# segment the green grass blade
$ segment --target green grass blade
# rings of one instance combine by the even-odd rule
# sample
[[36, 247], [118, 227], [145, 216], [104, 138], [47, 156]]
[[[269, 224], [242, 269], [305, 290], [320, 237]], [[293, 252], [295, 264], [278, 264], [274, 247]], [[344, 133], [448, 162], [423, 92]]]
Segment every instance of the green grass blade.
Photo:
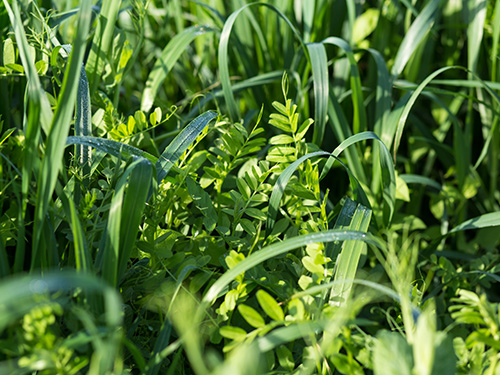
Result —
[[467, 64], [469, 71], [476, 73], [478, 65], [480, 48], [482, 44], [484, 25], [486, 17], [487, 0], [469, 0], [465, 6], [467, 9], [468, 20], [467, 37], [467, 58], [468, 64]]
[[85, 43], [90, 27], [91, 1], [84, 1], [81, 5], [78, 17], [78, 27], [68, 65], [65, 72], [63, 83], [52, 125], [47, 138], [45, 154], [43, 158], [38, 180], [37, 203], [34, 222], [33, 245], [33, 249], [31, 265], [32, 270], [40, 265], [39, 243], [41, 237], [41, 233], [52, 194], [54, 190], [58, 174], [61, 167], [66, 140], [71, 122], [78, 85], [81, 68], [85, 50]]
[[443, 191], [443, 189], [441, 185], [435, 181], [427, 177], [418, 175], [406, 174], [402, 174], [398, 176], [406, 183], [409, 184], [416, 183], [414, 184], [419, 184], [430, 187], [438, 191]]
[[330, 44], [339, 47], [345, 52], [349, 62], [350, 68], [350, 83], [352, 92], [353, 114], [353, 121], [352, 128], [354, 134], [367, 130], [367, 121], [361, 82], [358, 66], [352, 50], [349, 44], [343, 39], [335, 37], [329, 37], [322, 41], [323, 44]]
[[309, 58], [311, 63], [313, 75], [313, 81], [315, 104], [315, 118], [313, 137], [312, 142], [321, 147], [324, 135], [327, 117], [328, 97], [329, 85], [327, 56], [324, 46], [320, 43], [306, 44], [309, 54]]
[[88, 249], [86, 238], [78, 214], [75, 204], [71, 198], [67, 196], [63, 190], [56, 187], [59, 196], [63, 205], [66, 215], [70, 222], [71, 231], [73, 236], [73, 244], [75, 256], [76, 267], [77, 271], [89, 273], [93, 271], [92, 259]]
[[10, 274], [10, 270], [7, 252], [6, 251], [5, 245], [2, 238], [0, 236], [0, 278], [4, 278]]
[[217, 113], [213, 111], [207, 111], [190, 122], [165, 149], [156, 163], [157, 173], [157, 182], [160, 183], [167, 175], [172, 167], [180, 157], [194, 141], [201, 132], [208, 124], [212, 120], [217, 116]]
[[[396, 182], [394, 167], [389, 151], [385, 145], [375, 133], [371, 132], [364, 132], [352, 136], [345, 140], [336, 148], [332, 154], [332, 156], [338, 157], [342, 151], [357, 142], [370, 139], [378, 141], [380, 154], [380, 168], [382, 176], [382, 183], [384, 207], [384, 221], [385, 225], [389, 225], [392, 219], [394, 212], [396, 188]], [[322, 171], [320, 179], [324, 178], [331, 168], [336, 159], [334, 158], [329, 158]], [[368, 206], [370, 205], [360, 202]]]
[[395, 132], [393, 142], [391, 141], [393, 144], [394, 160], [396, 157], [397, 151], [399, 147], [400, 142], [406, 121], [412, 108], [416, 101], [419, 96], [428, 84], [436, 77], [440, 74], [446, 71], [453, 69], [457, 69], [466, 70], [462, 67], [456, 66], [447, 66], [439, 69], [429, 75], [415, 90], [411, 95], [408, 101], [405, 105], [401, 114], [401, 115], [397, 121], [397, 125], [396, 127], [389, 125], [387, 125], [391, 128], [395, 128]]
[[[82, 64], [77, 95], [76, 110], [75, 132], [75, 136], [92, 136], [91, 107], [89, 87], [84, 66]], [[79, 162], [82, 169], [82, 175], [85, 188], [88, 183], [90, 170], [91, 156], [91, 147], [80, 144], [76, 148], [76, 157]]]
[[496, 81], [497, 79], [498, 62], [497, 58], [498, 54], [498, 49], [500, 42], [500, 0], [496, 0], [494, 14], [492, 29], [492, 35], [493, 43], [492, 41], [491, 64], [491, 77], [492, 81]]
[[[240, 81], [236, 83], [231, 87], [234, 93], [250, 88], [258, 86], [264, 86], [273, 83], [281, 81], [283, 76], [284, 71], [280, 70], [262, 74], [255, 77]], [[222, 98], [224, 94], [222, 90], [217, 90], [209, 93], [200, 100], [189, 113], [186, 117], [187, 121], [193, 118], [200, 113], [202, 108], [208, 103], [218, 98]]]
[[306, 43], [310, 42], [312, 30], [313, 30], [315, 10], [315, 1], [311, 1], [307, 2], [302, 2], [302, 9], [303, 33], [303, 38]]
[[430, 0], [414, 21], [405, 36], [397, 52], [391, 72], [393, 79], [397, 78], [402, 72], [410, 58], [421, 42], [425, 37], [427, 33], [431, 28], [438, 14], [439, 7], [442, 1], [443, 0]]
[[13, 271], [20, 272], [23, 268], [25, 256], [25, 243], [24, 239], [26, 210], [28, 199], [28, 193], [29, 185], [32, 180], [32, 175], [34, 167], [38, 164], [38, 151], [40, 132], [41, 126], [47, 134], [53, 116], [51, 108], [40, 82], [36, 68], [29, 54], [30, 47], [27, 41], [17, 2], [13, 2], [13, 11], [8, 2], [4, 0], [4, 5], [14, 30], [20, 57], [23, 65], [27, 80], [27, 89], [25, 99], [25, 108], [28, 107], [28, 112], [25, 111], [24, 132], [25, 139], [24, 144], [22, 171], [22, 188], [21, 186], [22, 202], [21, 211], [19, 215], [19, 239], [17, 243]]
[[[329, 122], [332, 130], [339, 142], [342, 142], [352, 136], [352, 132], [349, 124], [344, 114], [341, 106], [332, 90], [330, 90], [328, 109]], [[366, 174], [364, 170], [361, 153], [358, 149], [354, 148], [346, 149], [346, 155], [347, 163], [359, 180], [366, 185], [367, 181]]]
[[118, 267], [118, 280], [120, 280], [125, 271], [128, 262], [133, 248], [135, 247], [135, 243], [140, 223], [142, 219], [142, 214], [146, 205], [146, 201], [152, 180], [152, 164], [145, 160], [139, 160], [131, 172], [126, 195], [123, 202], [121, 223], [120, 226], [120, 261]]
[[161, 367], [162, 352], [168, 347], [170, 341], [170, 337], [172, 329], [172, 325], [170, 321], [165, 320], [162, 325], [160, 332], [157, 339], [156, 339], [151, 358], [148, 363], [147, 368], [146, 375], [157, 375]]
[[493, 213], [488, 213], [465, 221], [450, 230], [448, 234], [466, 230], [477, 229], [496, 226], [500, 226], [500, 212], [491, 212]]
[[[300, 165], [302, 163], [306, 160], [318, 156], [327, 156], [335, 160], [339, 159], [330, 153], [322, 151], [311, 153], [303, 156], [288, 166], [280, 175], [273, 188], [269, 201], [269, 205], [266, 223], [266, 236], [269, 236], [275, 224], [277, 214], [283, 194], [288, 183], [293, 174]], [[353, 176], [349, 169], [342, 163], [343, 166], [348, 173], [352, 188], [358, 199], [368, 206], [369, 203], [364, 192], [355, 176]]]
[[146, 160], [137, 160], [130, 164], [118, 182], [111, 203], [106, 234], [107, 236], [104, 251], [102, 273], [103, 278], [113, 286], [117, 286], [124, 272], [132, 250], [135, 245], [136, 238], [148, 194], [152, 180], [152, 165]]
[[141, 110], [144, 112], [148, 112], [151, 108], [158, 91], [164, 80], [188, 45], [197, 37], [214, 31], [211, 27], [197, 25], [186, 29], [172, 38], [162, 52], [161, 56], [157, 60], [147, 79], [141, 102]]
[[[99, 85], [106, 61], [108, 60], [111, 52], [114, 31], [116, 21], [121, 3], [121, 0], [109, 0], [101, 2], [101, 11], [97, 23], [97, 27], [95, 32], [86, 66], [87, 75], [89, 82], [89, 87], [91, 98]], [[91, 14], [89, 9], [86, 14], [90, 18]], [[81, 14], [83, 6], [81, 6], [80, 12]]]
[[158, 158], [144, 151], [129, 145], [109, 139], [89, 136], [68, 136], [66, 140], [66, 146], [74, 145], [76, 144], [94, 148], [107, 153], [118, 158], [130, 158], [128, 157], [144, 158], [155, 164], [158, 160]]
[[[366, 246], [365, 243], [357, 241], [345, 241], [341, 252], [335, 264], [335, 270], [334, 281], [343, 280], [354, 280], [362, 252]], [[358, 204], [349, 226], [345, 229], [349, 230], [365, 232], [367, 231], [370, 223], [372, 211], [364, 206]], [[330, 296], [330, 304], [339, 306], [347, 303], [351, 293], [352, 283], [347, 282], [335, 284], [332, 288]]]
[[244, 10], [253, 5], [266, 6], [278, 14], [278, 16], [282, 18], [292, 30], [303, 47], [305, 49], [300, 35], [288, 18], [279, 10], [272, 5], [265, 3], [252, 3], [244, 6], [231, 14], [225, 22], [220, 38], [218, 54], [218, 61], [221, 84], [225, 100], [229, 113], [231, 119], [235, 121], [240, 118], [239, 110], [235, 100], [230, 80], [228, 56], [228, 49], [229, 41], [233, 27], [237, 18]]
[[368, 233], [343, 230], [329, 230], [321, 232], [303, 235], [291, 238], [278, 243], [271, 244], [252, 254], [222, 275], [209, 289], [203, 298], [202, 303], [209, 304], [214, 301], [222, 290], [232, 282], [236, 277], [268, 259], [275, 257], [311, 243], [330, 242], [336, 241], [357, 240], [366, 242], [382, 249], [383, 247], [380, 241], [375, 237]]
[[[386, 122], [391, 109], [391, 97], [392, 89], [389, 72], [382, 56], [377, 50], [369, 48], [367, 50], [371, 55], [375, 61], [377, 69], [376, 107], [375, 114], [374, 132], [380, 137], [381, 137], [383, 126]], [[387, 148], [391, 146], [386, 144]]]

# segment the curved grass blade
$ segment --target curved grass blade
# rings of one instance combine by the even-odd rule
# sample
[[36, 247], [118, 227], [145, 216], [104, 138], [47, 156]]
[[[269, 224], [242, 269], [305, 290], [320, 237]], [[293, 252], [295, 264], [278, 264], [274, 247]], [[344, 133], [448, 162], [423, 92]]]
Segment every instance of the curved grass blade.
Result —
[[[284, 71], [281, 70], [271, 72], [262, 74], [255, 77], [252, 77], [248, 79], [237, 82], [232, 87], [233, 92], [235, 93], [248, 88], [265, 85], [279, 81], [282, 79]], [[216, 98], [220, 98], [224, 96], [223, 90], [218, 90], [209, 93], [200, 100], [189, 113], [186, 117], [188, 120], [193, 118], [196, 114], [200, 113], [202, 108], [208, 103]]]
[[198, 36], [215, 31], [211, 27], [197, 25], [186, 29], [172, 38], [162, 52], [161, 56], [157, 60], [147, 79], [141, 102], [141, 111], [148, 112], [151, 108], [158, 91], [164, 80], [188, 45]]
[[398, 175], [405, 183], [410, 184], [412, 183], [419, 184], [433, 188], [440, 192], [444, 190], [443, 189], [441, 185], [435, 181], [427, 177], [419, 175], [405, 174]]
[[[293, 174], [299, 166], [302, 163], [306, 160], [318, 156], [327, 156], [336, 160], [338, 160], [337, 156], [325, 151], [320, 151], [312, 153], [303, 156], [288, 166], [281, 174], [275, 184], [270, 198], [266, 224], [266, 236], [269, 236], [275, 223], [279, 206], [286, 187]], [[369, 202], [360, 184], [347, 167], [341, 162], [348, 173], [352, 188], [360, 201], [369, 206]]]
[[[364, 140], [372, 139], [379, 142], [380, 160], [380, 168], [382, 176], [383, 197], [384, 205], [384, 221], [387, 226], [392, 221], [392, 217], [394, 213], [396, 189], [396, 182], [394, 168], [389, 151], [385, 145], [375, 133], [367, 131], [362, 133], [357, 134], [350, 137], [341, 143], [341, 144], [330, 154], [336, 158], [330, 158], [325, 165], [320, 176], [320, 180], [324, 178], [331, 168], [336, 159], [343, 150], [355, 143]], [[370, 207], [369, 204], [362, 203], [367, 206]]]
[[[375, 61], [377, 68], [377, 77], [376, 102], [374, 132], [380, 136], [383, 134], [382, 128], [386, 122], [391, 109], [391, 98], [392, 86], [390, 80], [390, 76], [385, 62], [382, 56], [378, 51], [371, 48], [369, 48], [365, 51], [369, 52]], [[391, 146], [386, 144], [387, 148]]]
[[323, 44], [330, 44], [339, 47], [345, 52], [349, 62], [350, 68], [350, 81], [352, 93], [353, 113], [353, 122], [352, 126], [354, 134], [367, 130], [367, 122], [361, 83], [358, 66], [351, 47], [345, 40], [337, 37], [329, 37], [322, 41]]
[[135, 245], [136, 238], [151, 183], [152, 175], [152, 165], [145, 159], [135, 161], [127, 167], [117, 184], [111, 203], [110, 212], [108, 220], [106, 235], [107, 236], [103, 251], [103, 258], [102, 277], [113, 286], [117, 286], [124, 272], [132, 250]]
[[145, 158], [154, 164], [159, 160], [154, 156], [144, 151], [129, 145], [109, 139], [89, 136], [68, 136], [66, 140], [66, 146], [77, 144], [98, 149], [118, 158], [127, 158], [131, 156], [138, 158]]
[[252, 3], [243, 6], [229, 16], [224, 25], [220, 38], [218, 54], [218, 62], [222, 89], [226, 104], [228, 108], [229, 114], [232, 120], [240, 118], [239, 110], [235, 100], [233, 91], [231, 86], [228, 59], [228, 45], [232, 29], [236, 20], [240, 13], [249, 7], [256, 5], [268, 7], [275, 12], [287, 23], [305, 50], [305, 46], [299, 33], [285, 15], [273, 5], [265, 3]]
[[157, 182], [160, 183], [168, 174], [172, 167], [207, 125], [212, 120], [217, 116], [217, 113], [213, 111], [207, 111], [190, 122], [165, 149], [156, 163], [157, 173]]
[[[441, 185], [435, 181], [427, 177], [419, 175], [403, 174], [399, 176], [405, 183], [410, 184], [418, 184], [437, 190], [438, 193], [442, 193], [445, 197], [445, 201], [449, 199], [445, 191]], [[448, 232], [449, 225], [449, 221], [447, 205], [446, 202], [443, 206], [443, 215], [441, 221], [442, 221], [441, 226], [441, 234], [443, 235]]]
[[414, 21], [405, 36], [397, 52], [391, 71], [391, 73], [393, 80], [399, 76], [408, 62], [410, 58], [421, 42], [425, 37], [427, 33], [431, 28], [438, 14], [438, 10], [442, 0], [430, 0]]
[[394, 157], [394, 161], [396, 158], [397, 150], [398, 150], [401, 138], [406, 121], [412, 108], [418, 97], [427, 85], [436, 77], [440, 74], [446, 71], [453, 69], [457, 69], [466, 70], [465, 68], [458, 66], [447, 66], [439, 69], [429, 75], [415, 90], [411, 95], [408, 101], [405, 105], [400, 117], [397, 121], [396, 129], [393, 140], [394, 144], [393, 147]]
[[477, 229], [496, 226], [500, 226], [500, 212], [491, 212], [493, 213], [488, 213], [465, 221], [455, 227], [448, 232], [448, 234], [466, 230]]
[[78, 87], [79, 77], [85, 50], [85, 43], [90, 27], [91, 5], [91, 1], [84, 1], [81, 5], [78, 17], [78, 26], [67, 68], [66, 69], [63, 82], [51, 128], [47, 138], [45, 153], [43, 157], [38, 180], [37, 203], [34, 220], [33, 241], [33, 249], [31, 265], [32, 270], [40, 265], [39, 242], [41, 238], [41, 233], [51, 197], [55, 187], [57, 176], [62, 165], [62, 161], [66, 140], [71, 122]]
[[[332, 90], [330, 90], [328, 108], [328, 115], [331, 128], [336, 137], [339, 142], [342, 142], [353, 135], [349, 124], [343, 112], [343, 110], [337, 98]], [[360, 181], [366, 185], [367, 184], [367, 180], [363, 165], [361, 161], [361, 155], [359, 149], [346, 149], [346, 158], [349, 166]]]
[[[97, 26], [92, 43], [86, 66], [86, 69], [88, 73], [90, 96], [91, 98], [99, 85], [105, 64], [106, 60], [109, 58], [117, 16], [121, 5], [121, 0], [109, 0], [101, 3], [101, 11], [97, 22]], [[88, 9], [86, 14], [90, 17], [91, 15], [90, 9]], [[80, 14], [82, 11], [83, 6], [80, 7]]]
[[[274, 330], [257, 340], [257, 344], [262, 352], [266, 352], [274, 349], [279, 346], [316, 333], [325, 329], [331, 322], [331, 320], [322, 320], [320, 319], [313, 322], [299, 323], [292, 324], [286, 327], [279, 328]], [[319, 294], [332, 288], [336, 285], [342, 283], [347, 283], [361, 285], [365, 286], [386, 295], [399, 303], [400, 301], [399, 295], [393, 290], [383, 285], [371, 281], [358, 279], [350, 280], [338, 280], [312, 287], [300, 292], [293, 294], [289, 299], [297, 299], [308, 296]], [[412, 310], [417, 317], [420, 313], [419, 309], [412, 305]]]
[[354, 240], [362, 241], [383, 249], [382, 243], [375, 237], [369, 233], [341, 230], [328, 230], [322, 232], [303, 235], [291, 238], [278, 243], [271, 244], [252, 254], [222, 275], [210, 288], [202, 300], [202, 306], [213, 302], [226, 286], [228, 286], [236, 277], [266, 260], [288, 252], [294, 249], [313, 243]]
[[324, 135], [327, 117], [328, 95], [329, 85], [327, 56], [324, 46], [320, 43], [307, 44], [307, 47], [312, 68], [315, 105], [315, 121], [312, 142], [319, 147], [321, 147]]

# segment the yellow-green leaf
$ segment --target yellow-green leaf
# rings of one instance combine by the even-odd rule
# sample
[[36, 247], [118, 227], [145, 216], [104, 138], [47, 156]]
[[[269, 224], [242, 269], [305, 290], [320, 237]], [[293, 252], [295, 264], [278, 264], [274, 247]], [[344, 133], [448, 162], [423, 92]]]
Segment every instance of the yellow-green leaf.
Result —
[[264, 326], [265, 326], [265, 322], [261, 315], [254, 309], [252, 307], [242, 304], [241, 303], [238, 307], [238, 311], [248, 324], [255, 328], [260, 328]]
[[284, 320], [284, 314], [282, 308], [270, 294], [263, 290], [259, 290], [256, 294], [256, 296], [261, 307], [268, 316], [273, 320], [280, 321]]

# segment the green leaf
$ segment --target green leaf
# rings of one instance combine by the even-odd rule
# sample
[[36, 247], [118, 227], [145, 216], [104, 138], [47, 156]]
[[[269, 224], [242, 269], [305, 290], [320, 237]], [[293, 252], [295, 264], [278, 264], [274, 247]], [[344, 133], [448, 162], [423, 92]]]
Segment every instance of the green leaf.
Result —
[[257, 233], [257, 231], [254, 225], [250, 220], [246, 219], [241, 219], [239, 223], [242, 226], [246, 233], [250, 234], [251, 236], [255, 236]]
[[292, 352], [291, 352], [286, 346], [282, 345], [276, 348], [276, 353], [280, 366], [284, 368], [286, 370], [292, 372], [295, 367], [295, 364]]
[[451, 374], [455, 373], [457, 366], [457, 357], [455, 352], [452, 338], [444, 332], [437, 332], [435, 339], [435, 358], [432, 370], [432, 374]]
[[220, 335], [226, 338], [234, 340], [239, 342], [244, 340], [247, 336], [247, 332], [241, 328], [232, 326], [224, 326], [219, 329], [219, 331]]
[[203, 190], [199, 184], [190, 177], [187, 177], [186, 180], [188, 191], [196, 206], [200, 210], [204, 217], [203, 223], [208, 233], [211, 233], [216, 227], [218, 218], [217, 213], [214, 208], [209, 194], [204, 190]]
[[9, 38], [6, 38], [4, 42], [3, 49], [3, 65], [6, 66], [11, 64], [15, 64], [16, 60], [16, 55], [13, 40]]
[[358, 44], [364, 40], [376, 29], [380, 11], [377, 9], [370, 8], [363, 12], [360, 16], [356, 18], [353, 29], [352, 41], [354, 44]]
[[237, 186], [239, 191], [242, 195], [245, 200], [249, 200], [252, 193], [250, 188], [243, 178], [237, 178], [236, 181]]
[[5, 67], [11, 70], [12, 71], [17, 72], [23, 74], [24, 74], [24, 69], [23, 65], [18, 64], [14, 63], [8, 63], [10, 64], [5, 64]]
[[257, 219], [261, 221], [265, 221], [266, 220], [266, 216], [261, 210], [254, 208], [249, 208], [245, 209], [245, 214], [246, 214], [251, 217]]
[[268, 316], [272, 319], [276, 321], [284, 321], [284, 315], [283, 311], [281, 307], [271, 295], [265, 291], [261, 289], [261, 290], [257, 291], [256, 296], [259, 303], [261, 307]]
[[42, 60], [40, 60], [36, 62], [35, 67], [38, 74], [42, 75], [46, 74], [48, 69], [48, 65], [46, 61]]
[[396, 199], [402, 200], [406, 202], [410, 202], [410, 196], [408, 187], [405, 181], [398, 175], [396, 175], [396, 193], [395, 195]]
[[395, 332], [382, 331], [377, 334], [377, 339], [375, 343], [373, 354], [373, 367], [375, 375], [412, 375], [413, 361], [411, 348], [405, 340], [400, 334]]
[[294, 138], [288, 135], [280, 134], [281, 135], [274, 136], [269, 139], [269, 144], [272, 145], [285, 145], [289, 144], [294, 143]]
[[248, 324], [255, 328], [260, 328], [265, 326], [265, 322], [261, 315], [254, 309], [251, 307], [244, 304], [240, 304], [237, 308], [242, 317], [243, 317]]

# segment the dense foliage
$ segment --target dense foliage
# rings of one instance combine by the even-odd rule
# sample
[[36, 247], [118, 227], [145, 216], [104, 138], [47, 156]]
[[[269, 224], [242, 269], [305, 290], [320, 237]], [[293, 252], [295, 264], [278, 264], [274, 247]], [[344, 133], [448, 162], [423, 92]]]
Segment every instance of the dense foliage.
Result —
[[499, 76], [500, 0], [363, 0], [271, 0], [255, 3], [234, 0], [60, 1], [4, 0], [0, 5], [0, 208], [0, 374], [373, 374], [377, 375], [500, 374], [499, 258], [500, 194]]

